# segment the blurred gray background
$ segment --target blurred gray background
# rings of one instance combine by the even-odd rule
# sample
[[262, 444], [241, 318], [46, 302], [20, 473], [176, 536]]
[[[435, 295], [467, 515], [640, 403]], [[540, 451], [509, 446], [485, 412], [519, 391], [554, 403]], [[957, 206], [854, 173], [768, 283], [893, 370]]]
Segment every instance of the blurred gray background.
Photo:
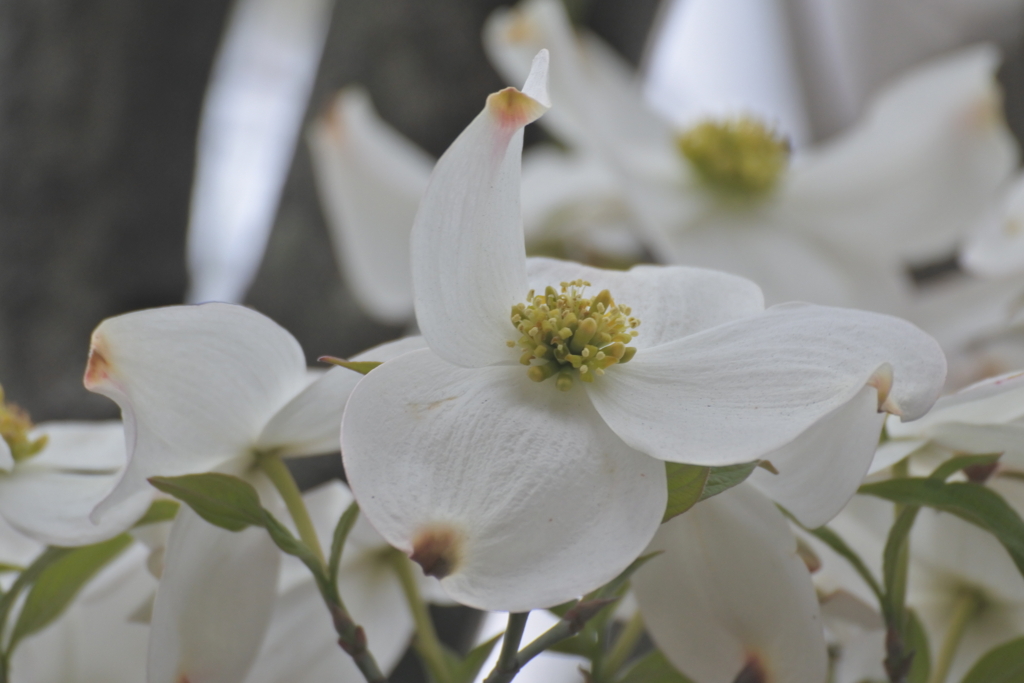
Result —
[[[0, 5], [0, 380], [9, 398], [29, 410], [35, 420], [116, 417], [116, 405], [83, 389], [81, 382], [91, 331], [103, 318], [136, 309], [182, 302], [186, 287], [184, 248], [199, 115], [211, 65], [230, 4], [225, 0], [181, 0], [172, 3], [125, 0], [8, 0]], [[314, 115], [338, 88], [354, 81], [365, 84], [384, 119], [434, 155], [439, 155], [480, 109], [486, 95], [504, 85], [484, 57], [480, 36], [485, 17], [502, 2], [491, 0], [338, 0], [306, 119]], [[246, 303], [275, 319], [298, 338], [313, 364], [320, 354], [347, 356], [402, 332], [374, 323], [358, 310], [341, 284], [314, 189], [308, 152], [300, 143], [294, 157], [264, 262]], [[578, 18], [636, 63], [656, 10], [657, 0], [592, 0], [570, 4]]]

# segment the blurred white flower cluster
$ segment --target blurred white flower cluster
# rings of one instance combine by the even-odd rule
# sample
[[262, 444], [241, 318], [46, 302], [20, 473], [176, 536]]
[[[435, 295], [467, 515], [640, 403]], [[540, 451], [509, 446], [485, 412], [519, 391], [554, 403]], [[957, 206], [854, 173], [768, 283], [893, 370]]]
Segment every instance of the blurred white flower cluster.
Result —
[[[32, 424], [27, 413], [0, 398], [0, 681], [200, 683], [383, 682], [411, 643], [433, 683], [504, 683], [515, 678], [604, 683], [984, 683], [1024, 681], [1024, 281], [1024, 181], [1016, 177], [1020, 152], [1003, 118], [996, 45], [969, 43], [991, 24], [1009, 41], [1024, 7], [1008, 2], [809, 3], [804, 16], [836, 31], [842, 17], [884, 16], [893, 35], [798, 109], [749, 84], [750, 73], [780, 74], [772, 60], [744, 69], [723, 62], [716, 83], [683, 78], [683, 106], [667, 115], [647, 105], [639, 78], [608, 46], [573, 27], [559, 0], [526, 0], [489, 18], [483, 40], [494, 65], [514, 86], [496, 92], [440, 159], [433, 160], [381, 120], [358, 85], [341, 92], [308, 132], [320, 195], [346, 284], [371, 317], [408, 326], [412, 334], [314, 371], [291, 334], [256, 311], [226, 302], [143, 310], [104, 320], [93, 334], [84, 386], [117, 402], [122, 422]], [[508, 614], [500, 647], [490, 628], [469, 653], [442, 644], [427, 605], [459, 605]], [[347, 479], [300, 492], [287, 461], [340, 451]], [[769, 21], [778, 59], [800, 46], [822, 60], [806, 67], [824, 79], [832, 57], [859, 45], [855, 30], [830, 47], [810, 33], [786, 42]], [[709, 4], [692, 0], [684, 34], [716, 24]], [[536, 121], [550, 140], [523, 152], [524, 127]], [[777, 4], [728, 1], [719, 10], [761, 12]], [[932, 32], [908, 32], [926, 17]], [[684, 20], [672, 7], [663, 27]]]

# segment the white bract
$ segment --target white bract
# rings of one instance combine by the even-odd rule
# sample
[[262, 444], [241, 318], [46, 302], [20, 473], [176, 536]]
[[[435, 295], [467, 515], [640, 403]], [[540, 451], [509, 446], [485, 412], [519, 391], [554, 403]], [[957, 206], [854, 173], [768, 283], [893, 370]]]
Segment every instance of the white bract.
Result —
[[[106, 320], [94, 331], [85, 387], [114, 399], [122, 408], [130, 462], [116, 487], [92, 514], [102, 522], [112, 507], [148, 488], [147, 478], [218, 470], [246, 477], [260, 489], [264, 505], [279, 512], [282, 506], [255, 465], [261, 455], [302, 456], [337, 450], [337, 432], [344, 403], [360, 375], [342, 367], [310, 377], [300, 345], [290, 334], [264, 316], [243, 307], [223, 303], [145, 310]], [[153, 683], [175, 683], [187, 679], [228, 683], [243, 680], [263, 638], [274, 600], [280, 554], [264, 530], [254, 529], [233, 533], [209, 525], [190, 510], [183, 508], [171, 531], [165, 565], [154, 608], [148, 678]]]
[[[373, 109], [367, 93], [359, 87], [344, 88], [311, 127], [308, 136], [318, 188], [337, 259], [349, 288], [362, 308], [373, 317], [391, 325], [409, 322], [414, 316], [409, 254], [409, 238], [419, 201], [425, 189], [434, 160], [382, 120]], [[629, 225], [628, 211], [614, 175], [595, 159], [541, 145], [524, 155], [523, 168], [524, 223], [528, 246], [535, 254], [564, 254], [593, 263], [631, 263], [640, 260], [642, 248]]]
[[123, 499], [97, 524], [88, 518], [95, 506], [110, 493], [126, 467], [124, 431], [120, 421], [98, 422], [51, 422], [38, 425], [28, 435], [32, 442], [45, 437], [45, 446], [36, 454], [16, 459], [11, 456], [11, 449], [5, 439], [0, 439], [0, 474], [0, 515], [21, 532], [43, 543], [61, 546], [87, 545], [109, 539], [131, 527], [144, 513], [153, 499], [153, 490], [141, 490]]
[[731, 683], [742, 680], [777, 683], [823, 683], [827, 675], [827, 656], [818, 603], [808, 569], [796, 550], [796, 541], [785, 519], [769, 500], [745, 483], [698, 504], [694, 508], [664, 524], [654, 538], [648, 551], [662, 551], [637, 572], [631, 583], [647, 630], [666, 658], [696, 683]]
[[826, 144], [803, 151], [789, 162], [785, 142], [772, 133], [771, 122], [758, 122], [737, 109], [732, 118], [713, 118], [680, 133], [643, 106], [636, 83], [608, 49], [589, 37], [575, 37], [559, 3], [552, 0], [530, 0], [514, 10], [500, 10], [489, 22], [485, 37], [493, 60], [510, 80], [523, 77], [527, 55], [544, 46], [552, 51], [551, 81], [555, 115], [544, 122], [560, 140], [603, 159], [621, 175], [636, 216], [658, 258], [665, 262], [718, 268], [754, 279], [765, 291], [769, 304], [795, 299], [834, 305], [855, 305], [885, 312], [907, 311], [912, 290], [906, 267], [949, 257], [957, 241], [995, 197], [1017, 164], [1017, 148], [1000, 115], [1000, 94], [993, 77], [998, 60], [994, 50], [984, 46], [955, 54], [908, 74], [878, 97], [860, 123]]
[[907, 424], [896, 418], [889, 419], [887, 425], [888, 441], [880, 446], [871, 471], [879, 471], [924, 448], [947, 458], [950, 452], [981, 454], [1002, 453], [997, 468], [1024, 471], [1024, 373], [1017, 371], [981, 381], [954, 394], [939, 399], [931, 411], [921, 420]]
[[852, 484], [843, 476], [821, 482], [829, 508], [843, 492], [850, 496], [868, 466], [880, 423], [879, 408], [913, 419], [925, 412], [937, 396], [944, 374], [944, 358], [933, 340], [908, 323], [882, 315], [805, 305], [787, 305], [764, 311], [760, 289], [742, 278], [696, 268], [639, 266], [627, 272], [600, 270], [569, 262], [525, 258], [518, 196], [522, 128], [546, 110], [546, 53], [540, 53], [523, 92], [510, 88], [490, 96], [484, 109], [438, 162], [421, 205], [412, 234], [412, 267], [417, 319], [430, 348], [405, 354], [370, 372], [353, 391], [342, 424], [342, 451], [351, 486], [369, 520], [388, 542], [413, 556], [458, 601], [478, 608], [517, 611], [560, 603], [610, 580], [641, 552], [658, 528], [667, 499], [663, 460], [709, 465], [745, 463], [777, 452], [784, 477], [797, 476], [809, 458], [849, 457], [841, 450], [823, 454], [801, 445], [819, 442], [813, 427], [858, 405], [873, 429], [869, 447], [842, 471], [860, 470]]
[[965, 246], [960, 258], [961, 264], [972, 273], [987, 277], [997, 277], [1021, 274], [1024, 270], [1024, 176], [1018, 176], [1006, 190], [1002, 198], [983, 219], [978, 222], [975, 233]]

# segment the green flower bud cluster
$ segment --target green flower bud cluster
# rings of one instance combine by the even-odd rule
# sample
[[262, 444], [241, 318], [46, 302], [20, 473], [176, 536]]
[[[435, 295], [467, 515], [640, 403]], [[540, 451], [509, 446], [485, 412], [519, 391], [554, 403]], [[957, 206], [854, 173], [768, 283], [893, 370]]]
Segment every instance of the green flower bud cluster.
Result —
[[33, 426], [28, 413], [15, 404], [5, 402], [4, 391], [0, 386], [0, 436], [7, 442], [13, 458], [16, 462], [25, 460], [39, 453], [46, 445], [48, 437], [44, 435], [34, 440], [30, 439], [28, 435]]
[[522, 335], [517, 341], [508, 341], [508, 347], [522, 349], [521, 364], [530, 366], [528, 376], [537, 383], [554, 376], [558, 390], [567, 391], [572, 387], [574, 376], [585, 382], [591, 382], [613, 364], [628, 362], [636, 352], [635, 347], [627, 346], [637, 334], [638, 319], [631, 317], [631, 308], [616, 304], [608, 290], [603, 290], [592, 298], [584, 297], [584, 290], [591, 283], [581, 280], [560, 283], [560, 293], [549, 285], [542, 296], [530, 290], [526, 302], [512, 307], [511, 322]]
[[790, 150], [787, 141], [759, 121], [747, 116], [721, 121], [704, 121], [677, 136], [676, 143], [680, 152], [690, 163], [702, 181], [715, 190], [732, 197], [758, 198], [768, 194], [777, 187], [788, 164]]

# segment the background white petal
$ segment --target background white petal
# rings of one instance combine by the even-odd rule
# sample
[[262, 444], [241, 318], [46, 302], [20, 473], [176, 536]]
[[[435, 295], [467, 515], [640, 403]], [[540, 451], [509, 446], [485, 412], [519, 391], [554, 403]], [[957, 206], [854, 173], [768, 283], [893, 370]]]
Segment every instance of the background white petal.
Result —
[[[487, 365], [505, 360], [511, 307], [526, 297], [525, 255], [520, 200], [522, 128], [542, 114], [547, 107], [540, 102], [511, 88], [489, 96], [485, 107], [438, 161], [417, 213], [411, 239], [412, 267], [417, 323], [432, 349], [449, 362], [467, 367]], [[546, 56], [530, 76], [546, 77]]]
[[855, 396], [884, 362], [892, 366], [895, 378], [886, 403], [910, 420], [923, 414], [937, 398], [945, 377], [945, 359], [936, 341], [906, 321], [883, 315], [848, 309], [795, 304], [772, 307], [762, 315], [734, 321], [658, 347], [641, 350], [628, 364], [610, 368], [604, 377], [587, 387], [595, 406], [614, 431], [630, 445], [659, 459], [698, 464], [717, 465], [751, 461], [792, 441], [810, 426]]
[[413, 316], [413, 306], [409, 248], [409, 238], [419, 202], [427, 183], [434, 160], [378, 117], [366, 91], [358, 87], [349, 87], [339, 93], [324, 114], [313, 123], [308, 136], [318, 189], [338, 262], [349, 288], [365, 311], [376, 319], [393, 324], [405, 323]]
[[[593, 268], [572, 262], [545, 258], [532, 258], [527, 261], [529, 287], [541, 293], [549, 285], [558, 289], [560, 282], [582, 279], [591, 283], [588, 294], [592, 296], [607, 288], [617, 304], [630, 307], [633, 315], [640, 320], [639, 335], [631, 345], [641, 348], [653, 347], [722, 324], [761, 313], [764, 309], [763, 297], [757, 285], [749, 280], [722, 272], [689, 267], [640, 265], [624, 271]], [[515, 334], [515, 329], [509, 321], [509, 327]]]
[[453, 571], [441, 584], [455, 600], [478, 608], [518, 611], [557, 604], [609, 581], [638, 555], [659, 525], [667, 497], [663, 464], [628, 448], [603, 424], [583, 391], [560, 392], [550, 383], [531, 383], [522, 366], [463, 369], [446, 363], [427, 350], [404, 355], [372, 371], [353, 391], [342, 425], [342, 452], [351, 487], [369, 521], [392, 545], [410, 554], [433, 532], [450, 532], [451, 544], [440, 553], [452, 555]]
[[270, 418], [306, 386], [305, 360], [299, 344], [289, 333], [265, 316], [241, 306], [214, 303], [196, 306], [179, 306], [140, 311], [105, 320], [94, 333], [85, 380], [86, 388], [111, 398], [121, 407], [128, 447], [129, 466], [112, 494], [97, 507], [97, 518], [147, 484], [146, 478], [156, 475], [175, 475], [208, 470], [250, 448]]
[[784, 518], [767, 498], [745, 483], [699, 504], [663, 525], [649, 548], [664, 551], [639, 570], [631, 582], [649, 634], [669, 660], [697, 683], [732, 683], [747, 663], [757, 660], [771, 683], [823, 683], [827, 675], [827, 655], [817, 599], [807, 567], [796, 553], [796, 541]]
[[280, 553], [264, 529], [252, 528], [233, 533], [210, 525], [183, 505], [174, 523], [166, 552], [166, 561], [154, 605], [149, 644], [148, 681], [154, 683], [241, 683], [245, 678], [259, 649], [271, 615], [278, 575]]
[[885, 415], [878, 412], [878, 390], [867, 384], [846, 403], [822, 418], [790, 443], [764, 456], [777, 469], [778, 475], [758, 467], [748, 481], [775, 502], [782, 505], [807, 527], [815, 528], [826, 523], [842, 509], [860, 486], [874, 457]]
[[341, 367], [334, 367], [292, 399], [273, 416], [264, 428], [258, 439], [258, 449], [279, 449], [284, 456], [302, 456], [333, 452], [339, 449], [338, 437], [342, 413], [349, 394], [362, 377], [360, 373]]

